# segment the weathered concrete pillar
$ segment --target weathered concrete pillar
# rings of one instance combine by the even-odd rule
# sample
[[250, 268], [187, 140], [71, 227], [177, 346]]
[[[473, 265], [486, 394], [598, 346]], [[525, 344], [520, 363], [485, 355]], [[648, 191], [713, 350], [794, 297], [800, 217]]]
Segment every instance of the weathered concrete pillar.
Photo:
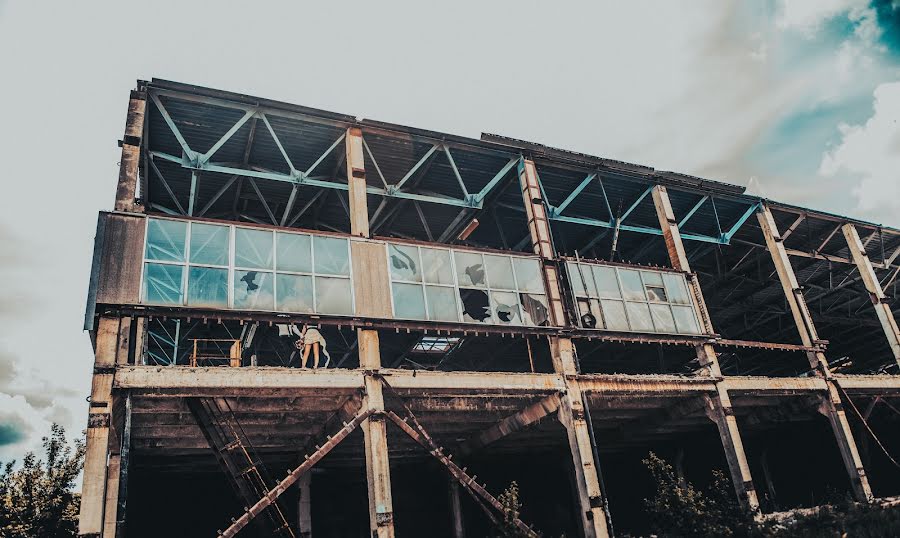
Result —
[[[727, 390], [721, 383], [717, 382], [716, 396], [706, 399], [706, 415], [716, 424], [725, 453], [732, 481], [737, 495], [744, 507], [755, 513], [759, 510], [758, 496], [753, 484], [749, 466], [736, 420]], [[652, 196], [672, 267], [681, 271], [690, 272], [689, 262], [666, 188], [658, 184], [652, 188]], [[722, 377], [717, 354], [713, 346], [707, 342], [696, 347], [697, 356], [701, 367], [701, 373], [718, 378]], [[714, 332], [698, 280], [692, 274], [688, 279], [691, 286], [693, 302], [706, 332], [710, 334]]]
[[140, 158], [140, 144], [143, 133], [144, 117], [146, 101], [146, 93], [142, 91], [132, 91], [130, 97], [124, 137], [121, 143], [122, 149], [120, 163], [120, 168], [114, 207], [116, 211], [123, 211], [132, 212], [143, 209], [135, 205], [135, 201], [138, 187], [138, 169]]
[[452, 538], [465, 538], [465, 532], [462, 512], [460, 492], [460, 483], [452, 476], [448, 479], [449, 485], [449, 498], [451, 521]]
[[[371, 410], [375, 413], [362, 424], [364, 436], [369, 507], [370, 529], [373, 537], [385, 538], [394, 536], [393, 512], [391, 492], [389, 460], [384, 410], [383, 387], [377, 373], [381, 366], [379, 338], [377, 330], [357, 329], [359, 367], [366, 371], [363, 407]], [[349, 189], [351, 234], [365, 238], [369, 236], [369, 230], [364, 159], [361, 130], [357, 128], [349, 128], [346, 137], [346, 162]], [[387, 276], [382, 283], [376, 278], [371, 278], [372, 269], [369, 278], [360, 278], [356, 287], [356, 313], [381, 312], [385, 307], [383, 296]], [[378, 253], [366, 252], [365, 244], [361, 243], [354, 248], [354, 263], [362, 263], [364, 256]], [[377, 249], [380, 254], [384, 249]]]
[[299, 497], [298, 500], [298, 529], [300, 538], [312, 538], [311, 497], [311, 482], [312, 472], [305, 472], [298, 480]]
[[900, 329], [885, 295], [855, 226], [851, 223], [847, 223], [842, 226], [842, 230], [848, 245], [852, 258], [858, 269], [864, 284], [868, 292], [877, 316], [886, 336], [895, 361], [900, 365]]
[[[863, 503], [872, 500], [872, 492], [854, 440], [851, 428], [845, 414], [835, 381], [831, 373], [824, 353], [820, 351], [808, 351], [807, 356], [811, 367], [817, 375], [825, 379], [828, 389], [819, 409], [828, 419], [832, 427], [844, 464], [849, 476], [855, 497]], [[797, 280], [774, 219], [768, 207], [764, 203], [757, 214], [764, 237], [801, 339], [805, 346], [814, 346], [819, 340], [811, 315], [808, 309], [800, 286]]]
[[[560, 400], [558, 417], [566, 430], [575, 471], [576, 502], [580, 516], [580, 528], [585, 538], [608, 537], [609, 533], [603, 498], [591, 443], [590, 426], [586, 420], [582, 392], [576, 380], [577, 370], [574, 355], [575, 351], [571, 339], [555, 337], [550, 339], [551, 356], [555, 371], [565, 379], [566, 389]], [[519, 179], [534, 252], [544, 258], [543, 269], [550, 308], [551, 320], [554, 325], [563, 326], [566, 322], [561, 293], [561, 286], [557, 268], [552, 262], [555, 256], [550, 227], [534, 163], [525, 158], [518, 167]]]

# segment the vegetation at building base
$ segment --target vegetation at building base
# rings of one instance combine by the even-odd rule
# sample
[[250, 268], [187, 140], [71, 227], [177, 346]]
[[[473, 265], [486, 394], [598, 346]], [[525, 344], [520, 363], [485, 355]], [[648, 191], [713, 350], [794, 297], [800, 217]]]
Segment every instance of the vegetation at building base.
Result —
[[0, 473], [0, 538], [52, 538], [76, 536], [80, 496], [73, 491], [74, 483], [82, 468], [85, 450], [83, 441], [77, 439], [71, 446], [67, 441], [63, 427], [53, 423], [50, 436], [42, 439], [46, 460], [37, 459], [34, 453], [29, 452], [23, 460], [21, 468], [16, 469], [15, 461], [7, 462]]
[[658, 486], [656, 497], [645, 499], [645, 508], [653, 535], [662, 538], [702, 537], [769, 538], [875, 538], [900, 536], [900, 507], [885, 507], [878, 505], [863, 505], [846, 498], [833, 504], [785, 515], [781, 517], [768, 517], [758, 521], [749, 513], [741, 508], [734, 496], [732, 484], [722, 471], [714, 471], [712, 484], [704, 491], [679, 478], [670, 464], [652, 452], [643, 461]]

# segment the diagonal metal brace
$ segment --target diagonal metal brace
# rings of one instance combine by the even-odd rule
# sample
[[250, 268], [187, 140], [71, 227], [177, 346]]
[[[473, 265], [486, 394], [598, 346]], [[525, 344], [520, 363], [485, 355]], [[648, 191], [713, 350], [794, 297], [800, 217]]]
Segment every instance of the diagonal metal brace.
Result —
[[256, 503], [248, 509], [225, 530], [218, 535], [229, 538], [234, 536], [256, 516], [269, 506], [306, 472], [322, 459], [336, 446], [352, 432], [374, 412], [368, 409], [356, 415], [353, 420], [346, 424], [332, 437], [312, 454], [305, 457], [305, 461], [293, 471]]

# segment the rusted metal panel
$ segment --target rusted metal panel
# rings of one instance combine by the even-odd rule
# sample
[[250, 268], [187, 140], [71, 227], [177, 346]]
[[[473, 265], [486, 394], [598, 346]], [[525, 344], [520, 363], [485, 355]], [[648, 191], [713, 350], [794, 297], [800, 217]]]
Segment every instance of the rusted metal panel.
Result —
[[137, 304], [140, 300], [141, 265], [145, 231], [145, 219], [139, 216], [105, 213], [104, 235], [94, 240], [103, 242], [97, 283], [96, 303], [108, 304]]

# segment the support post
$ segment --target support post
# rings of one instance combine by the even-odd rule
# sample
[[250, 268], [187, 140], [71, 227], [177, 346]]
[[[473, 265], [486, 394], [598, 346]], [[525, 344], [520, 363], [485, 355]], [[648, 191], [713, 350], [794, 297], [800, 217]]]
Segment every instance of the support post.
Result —
[[[818, 376], [826, 380], [827, 392], [819, 409], [828, 419], [831, 425], [846, 469], [850, 478], [851, 486], [856, 499], [861, 502], [869, 502], [873, 498], [871, 489], [848, 421], [845, 413], [835, 381], [830, 371], [826, 357], [822, 351], [808, 351], [807, 355], [810, 366]], [[772, 213], [766, 204], [761, 204], [757, 215], [767, 248], [771, 256], [801, 339], [804, 345], [809, 346], [816, 344], [819, 340], [812, 318], [797, 280]]]
[[105, 508], [111, 504], [115, 506], [117, 502], [118, 484], [118, 459], [114, 458], [108, 473], [110, 438], [113, 408], [112, 385], [117, 353], [119, 346], [119, 318], [101, 317], [98, 322], [95, 341], [95, 359], [88, 420], [79, 521], [79, 536], [99, 537], [107, 535], [104, 530], [106, 520], [104, 516]]
[[841, 227], [850, 250], [851, 256], [858, 269], [874, 307], [877, 316], [886, 336], [895, 361], [900, 365], [900, 329], [885, 295], [855, 226], [851, 223], [846, 223]]
[[298, 502], [298, 527], [299, 537], [304, 538], [312, 538], [311, 497], [311, 481], [312, 473], [309, 472], [302, 475], [298, 480], [299, 495]]
[[146, 92], [140, 91], [132, 91], [130, 97], [124, 137], [121, 143], [122, 149], [120, 163], [120, 168], [114, 207], [116, 211], [134, 212], [139, 210], [135, 203], [138, 184], [138, 169], [140, 158], [140, 147], [143, 130], [146, 99]]
[[[369, 507], [370, 529], [372, 537], [389, 538], [394, 537], [393, 512], [390, 479], [389, 459], [386, 430], [383, 386], [378, 376], [381, 363], [379, 337], [377, 330], [357, 329], [359, 367], [365, 371], [365, 395], [362, 408], [372, 413], [362, 425], [364, 436]], [[359, 128], [351, 128], [347, 130], [346, 145], [346, 159], [350, 208], [351, 234], [369, 238], [370, 232], [367, 206], [365, 173], [362, 134]], [[357, 310], [367, 311], [380, 305], [358, 303], [362, 302], [373, 302], [378, 295], [372, 290], [362, 290], [357, 296]], [[370, 287], [377, 284], [365, 279], [360, 285]]]
[[[706, 400], [708, 417], [716, 424], [725, 453], [731, 477], [737, 496], [744, 507], [754, 513], [759, 512], [759, 500], [753, 484], [749, 466], [737, 423], [727, 390], [721, 381], [722, 375], [716, 351], [710, 343], [704, 343], [696, 346], [696, 350], [702, 373], [717, 378], [715, 396]], [[652, 197], [672, 267], [680, 271], [690, 272], [689, 261], [683, 244], [678, 226], [665, 186], [657, 185], [652, 188]], [[694, 305], [702, 320], [706, 332], [711, 334], [714, 332], [698, 280], [692, 275], [688, 278], [691, 285]]]
[[[560, 399], [558, 418], [566, 430], [575, 471], [576, 504], [580, 515], [580, 527], [584, 538], [609, 537], [608, 525], [600, 483], [591, 444], [590, 426], [586, 419], [581, 390], [576, 379], [578, 372], [573, 344], [570, 338], [550, 337], [551, 356], [555, 372], [563, 376], [566, 387]], [[543, 258], [544, 277], [550, 302], [551, 319], [554, 325], [560, 326], [566, 323], [561, 297], [561, 289], [557, 267], [552, 262], [555, 255], [547, 213], [535, 166], [531, 159], [523, 159], [519, 166], [519, 178], [534, 252]]]
[[449, 487], [449, 497], [451, 521], [452, 538], [465, 538], [465, 532], [461, 506], [460, 487], [459, 483], [453, 476], [448, 477]]

